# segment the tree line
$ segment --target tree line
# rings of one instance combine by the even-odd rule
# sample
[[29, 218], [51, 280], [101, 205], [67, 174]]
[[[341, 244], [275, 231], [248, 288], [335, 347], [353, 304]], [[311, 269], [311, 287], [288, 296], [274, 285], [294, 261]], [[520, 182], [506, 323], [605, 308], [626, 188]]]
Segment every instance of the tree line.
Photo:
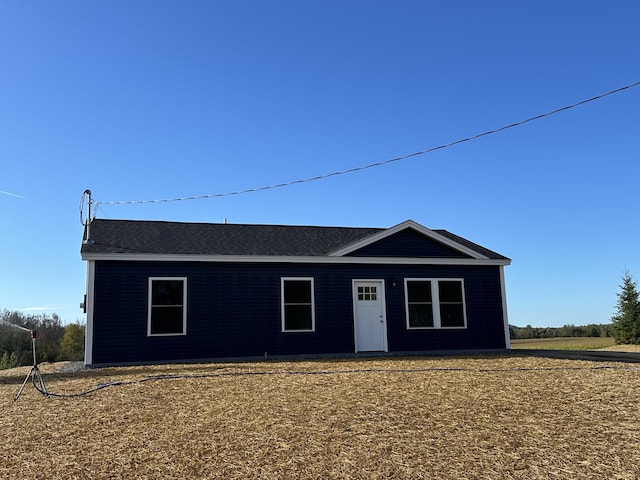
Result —
[[61, 320], [56, 314], [48, 315], [44, 314], [34, 315], [17, 311], [1, 310], [0, 315], [0, 370], [33, 364], [32, 341], [30, 333], [24, 329], [36, 332], [36, 362], [51, 362], [67, 360], [78, 361], [84, 359], [84, 344], [85, 326], [78, 323], [63, 325]]
[[567, 325], [558, 328], [542, 327], [532, 327], [528, 325], [524, 327], [509, 326], [511, 339], [547, 338], [558, 337], [613, 337], [617, 344], [640, 344], [640, 294], [637, 285], [629, 272], [625, 271], [623, 275], [619, 293], [617, 294], [616, 313], [612, 316], [610, 324], [591, 324], [584, 326]]
[[510, 339], [556, 338], [554, 337], [609, 337], [613, 336], [613, 324], [591, 324], [580, 326], [570, 324], [559, 327], [532, 327], [530, 324], [525, 327], [509, 326], [510, 334]]

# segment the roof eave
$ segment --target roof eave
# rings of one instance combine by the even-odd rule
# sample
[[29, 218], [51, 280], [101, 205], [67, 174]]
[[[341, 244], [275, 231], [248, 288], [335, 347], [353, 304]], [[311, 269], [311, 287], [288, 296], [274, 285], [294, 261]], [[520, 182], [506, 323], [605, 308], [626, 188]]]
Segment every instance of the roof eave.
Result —
[[480, 258], [462, 258], [440, 257], [435, 258], [411, 257], [347, 257], [325, 256], [270, 256], [248, 255], [197, 255], [175, 254], [150, 254], [128, 253], [82, 253], [82, 259], [86, 261], [133, 261], [156, 262], [209, 262], [214, 263], [218, 262], [227, 263], [310, 263], [317, 264], [321, 263], [344, 264], [363, 264], [444, 265], [486, 265], [503, 266], [510, 265], [511, 260], [507, 258], [500, 259]]

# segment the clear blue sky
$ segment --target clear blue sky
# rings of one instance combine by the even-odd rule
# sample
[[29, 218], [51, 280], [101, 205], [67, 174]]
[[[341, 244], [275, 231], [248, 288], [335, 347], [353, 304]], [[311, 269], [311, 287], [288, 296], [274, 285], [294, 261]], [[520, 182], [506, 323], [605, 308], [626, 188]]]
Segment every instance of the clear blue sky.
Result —
[[[91, 188], [95, 201], [144, 200], [211, 194], [264, 186], [356, 167], [419, 151], [528, 118], [640, 80], [639, 1], [589, 2], [299, 0], [169, 1], [42, 1], [4, 0], [0, 8], [0, 308], [38, 313], [57, 312], [66, 323], [84, 319], [78, 305], [84, 293], [85, 267], [79, 256], [82, 232], [78, 208], [82, 191]], [[188, 221], [389, 227], [410, 218], [430, 228], [444, 228], [513, 258], [506, 272], [510, 323], [518, 325], [548, 326], [609, 322], [624, 269], [640, 279], [640, 86], [586, 105], [471, 142], [366, 171], [264, 192], [202, 200], [147, 205], [101, 205], [97, 217]]]

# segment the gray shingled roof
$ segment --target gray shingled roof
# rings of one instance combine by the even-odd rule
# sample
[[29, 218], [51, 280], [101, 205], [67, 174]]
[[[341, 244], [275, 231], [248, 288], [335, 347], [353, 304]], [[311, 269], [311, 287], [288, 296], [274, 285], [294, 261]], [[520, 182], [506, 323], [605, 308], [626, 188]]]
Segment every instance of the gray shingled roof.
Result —
[[90, 237], [92, 244], [83, 244], [82, 253], [137, 253], [160, 254], [227, 255], [304, 256], [322, 256], [376, 233], [382, 229], [370, 228], [318, 227], [300, 226], [225, 224], [190, 223], [155, 221], [104, 220], [95, 218], [90, 227]]
[[509, 258], [499, 254], [491, 250], [481, 246], [464, 238], [450, 232], [446, 230], [440, 229], [432, 230], [441, 235], [483, 255], [490, 259], [509, 260]]
[[[336, 227], [265, 225], [193, 223], [153, 221], [94, 219], [90, 226], [90, 242], [82, 244], [81, 251], [83, 255], [124, 253], [139, 254], [210, 255], [303, 256], [324, 256], [385, 230], [380, 228]], [[433, 231], [493, 259], [505, 259], [505, 257], [443, 230]]]

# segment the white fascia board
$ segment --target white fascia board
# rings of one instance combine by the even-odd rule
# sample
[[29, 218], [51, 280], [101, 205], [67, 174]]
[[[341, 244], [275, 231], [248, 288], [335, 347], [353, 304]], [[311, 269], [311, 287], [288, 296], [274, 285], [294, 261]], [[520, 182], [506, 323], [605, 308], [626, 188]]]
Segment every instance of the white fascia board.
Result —
[[437, 233], [419, 224], [412, 220], [407, 220], [397, 225], [389, 228], [337, 251], [330, 253], [330, 256], [340, 257], [346, 255], [397, 233], [408, 228], [412, 228], [423, 235], [462, 253], [470, 256], [474, 259], [487, 259], [489, 258], [471, 249]]
[[431, 258], [409, 257], [344, 257], [322, 256], [262, 256], [240, 255], [180, 255], [106, 253], [102, 254], [83, 254], [81, 259], [89, 261], [123, 261], [166, 262], [209, 262], [214, 263], [218, 262], [229, 263], [295, 263], [318, 264], [373, 264], [386, 265], [391, 264], [414, 265], [490, 265], [503, 266], [511, 264], [509, 259], [469, 258]]

